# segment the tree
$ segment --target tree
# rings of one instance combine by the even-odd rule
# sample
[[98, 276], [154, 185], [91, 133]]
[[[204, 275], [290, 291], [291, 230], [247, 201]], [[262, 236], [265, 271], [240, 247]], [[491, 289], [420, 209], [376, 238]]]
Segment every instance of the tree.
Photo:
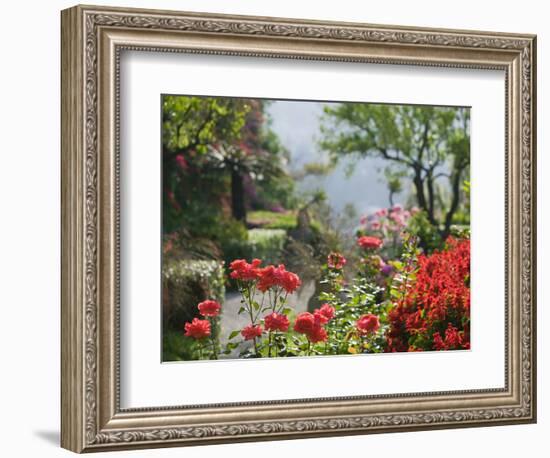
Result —
[[212, 146], [222, 142], [231, 143], [239, 140], [250, 108], [244, 99], [209, 97], [177, 96], [164, 96], [162, 103], [162, 143], [163, 165], [163, 219], [164, 231], [169, 232], [178, 229], [184, 219], [188, 225], [197, 219], [197, 226], [203, 225], [209, 213], [216, 213], [219, 206], [219, 196], [225, 187], [225, 176], [219, 173], [219, 166], [212, 156]]
[[[321, 147], [329, 153], [331, 160], [335, 163], [345, 156], [366, 157], [380, 157], [389, 163], [385, 174], [393, 181], [401, 175], [411, 179], [414, 188], [418, 206], [425, 211], [429, 222], [438, 229], [444, 238], [449, 234], [454, 215], [461, 205], [463, 181], [469, 170], [469, 129], [470, 117], [468, 108], [380, 105], [357, 103], [342, 103], [326, 107], [321, 130], [322, 134]], [[438, 186], [442, 183], [446, 184], [450, 195], [448, 202], [440, 203], [438, 197]]]
[[208, 225], [208, 214], [214, 216], [220, 213], [229, 189], [231, 214], [235, 220], [246, 222], [247, 204], [247, 191], [252, 191], [265, 199], [287, 198], [292, 192], [292, 183], [283, 168], [289, 154], [281, 145], [278, 138], [270, 128], [265, 111], [268, 102], [262, 100], [213, 97], [165, 96], [163, 100], [163, 137], [164, 224], [166, 233], [176, 229], [184, 222], [200, 228]]

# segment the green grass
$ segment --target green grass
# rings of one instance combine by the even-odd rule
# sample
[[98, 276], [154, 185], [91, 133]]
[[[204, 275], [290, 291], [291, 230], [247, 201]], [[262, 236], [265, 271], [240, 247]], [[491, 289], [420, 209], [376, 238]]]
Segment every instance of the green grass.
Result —
[[289, 230], [295, 228], [296, 224], [296, 216], [294, 212], [280, 213], [264, 210], [254, 211], [248, 213], [247, 218], [247, 222], [255, 226], [267, 229], [280, 229]]

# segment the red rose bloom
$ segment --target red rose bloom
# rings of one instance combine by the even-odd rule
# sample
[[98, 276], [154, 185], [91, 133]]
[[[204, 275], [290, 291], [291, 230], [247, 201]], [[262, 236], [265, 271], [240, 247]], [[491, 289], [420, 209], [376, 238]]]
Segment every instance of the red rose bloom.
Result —
[[312, 330], [312, 331], [306, 334], [310, 342], [315, 343], [327, 341], [328, 335], [325, 329], [321, 326], [315, 326]]
[[298, 315], [294, 325], [294, 329], [296, 332], [306, 334], [312, 331], [315, 324], [315, 319], [314, 315], [308, 312], [303, 312]]
[[201, 315], [205, 317], [214, 317], [218, 316], [220, 312], [221, 306], [217, 301], [211, 300], [206, 300], [198, 304], [198, 309]]
[[252, 281], [260, 278], [260, 270], [259, 265], [261, 264], [261, 260], [255, 259], [249, 264], [243, 258], [238, 260], [234, 260], [230, 265], [230, 271], [231, 269], [230, 277], [234, 279], [246, 281]]
[[292, 293], [301, 285], [301, 281], [297, 275], [286, 270], [284, 265], [282, 264], [277, 267], [271, 265], [260, 270], [260, 279], [258, 283], [258, 289], [263, 292], [264, 292], [273, 287], [281, 287], [288, 293]]
[[335, 315], [335, 308], [331, 306], [327, 303], [326, 303], [321, 306], [321, 308], [317, 309], [314, 311], [314, 315], [319, 317], [321, 323], [324, 324], [331, 320]]
[[185, 332], [185, 336], [190, 337], [197, 339], [201, 339], [210, 336], [211, 330], [211, 326], [209, 320], [201, 320], [197, 318], [194, 318], [191, 323], [187, 322], [184, 326]]
[[241, 334], [244, 338], [246, 340], [252, 340], [257, 337], [261, 336], [263, 331], [262, 327], [259, 325], [253, 326], [255, 325], [250, 324], [241, 330]]
[[290, 324], [288, 318], [283, 314], [279, 314], [274, 312], [264, 317], [265, 329], [268, 331], [277, 331], [286, 332]]
[[380, 238], [372, 236], [363, 236], [358, 238], [357, 242], [360, 247], [364, 249], [377, 249], [381, 247], [383, 243], [383, 242]]
[[318, 312], [314, 314], [307, 312], [303, 312], [297, 316], [294, 326], [295, 331], [306, 335], [309, 341], [313, 343], [324, 341], [328, 338], [327, 332], [322, 326], [324, 317]]
[[361, 334], [366, 334], [375, 333], [380, 327], [380, 323], [379, 318], [375, 315], [371, 314], [367, 314], [360, 317], [357, 321], [356, 325]]
[[343, 268], [347, 261], [345, 257], [341, 254], [336, 252], [332, 252], [328, 255], [327, 260], [327, 264], [330, 269], [339, 270]]

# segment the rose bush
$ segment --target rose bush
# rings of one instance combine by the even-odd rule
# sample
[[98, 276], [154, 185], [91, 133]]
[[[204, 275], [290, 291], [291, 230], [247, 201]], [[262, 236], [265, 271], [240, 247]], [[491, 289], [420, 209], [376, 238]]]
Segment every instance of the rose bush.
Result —
[[[298, 291], [302, 282], [297, 274], [286, 269], [284, 264], [263, 266], [260, 259], [231, 261], [229, 277], [236, 283], [241, 296], [241, 307], [237, 313], [246, 317], [246, 326], [232, 331], [222, 352], [217, 338], [212, 335], [213, 320], [221, 314], [221, 304], [211, 298], [197, 304], [198, 314], [205, 319], [195, 318], [184, 325], [184, 336], [194, 342], [195, 357], [199, 359], [217, 359], [222, 354], [234, 354], [246, 358], [297, 356], [468, 349], [470, 345], [469, 329], [470, 325], [470, 244], [468, 239], [449, 237], [443, 249], [427, 254], [419, 247], [418, 238], [404, 231], [400, 234], [401, 254], [398, 259], [388, 257], [382, 253], [386, 240], [375, 235], [358, 234], [355, 259], [351, 267], [343, 253], [330, 251], [322, 268], [322, 291], [318, 297], [321, 305], [311, 311], [297, 313], [288, 306], [288, 297]], [[409, 214], [394, 208], [379, 217], [391, 218], [398, 227], [404, 225]]]

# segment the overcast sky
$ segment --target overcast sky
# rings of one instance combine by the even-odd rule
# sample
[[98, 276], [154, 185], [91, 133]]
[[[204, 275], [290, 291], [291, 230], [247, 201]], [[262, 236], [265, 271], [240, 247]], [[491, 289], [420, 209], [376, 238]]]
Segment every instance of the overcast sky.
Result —
[[[299, 183], [299, 189], [323, 189], [327, 194], [330, 204], [336, 211], [340, 211], [348, 203], [353, 204], [359, 213], [363, 214], [389, 205], [387, 188], [383, 172], [384, 161], [380, 159], [366, 158], [356, 162], [355, 169], [351, 176], [347, 177], [345, 173], [345, 164], [339, 165], [333, 172], [323, 177], [310, 176]], [[273, 101], [268, 108], [268, 112], [272, 119], [272, 129], [277, 133], [283, 144], [291, 152], [291, 170], [301, 170], [304, 164], [310, 162], [326, 162], [326, 155], [318, 148], [320, 118], [327, 103], [303, 101]], [[395, 203], [399, 203], [399, 198], [395, 198]]]

